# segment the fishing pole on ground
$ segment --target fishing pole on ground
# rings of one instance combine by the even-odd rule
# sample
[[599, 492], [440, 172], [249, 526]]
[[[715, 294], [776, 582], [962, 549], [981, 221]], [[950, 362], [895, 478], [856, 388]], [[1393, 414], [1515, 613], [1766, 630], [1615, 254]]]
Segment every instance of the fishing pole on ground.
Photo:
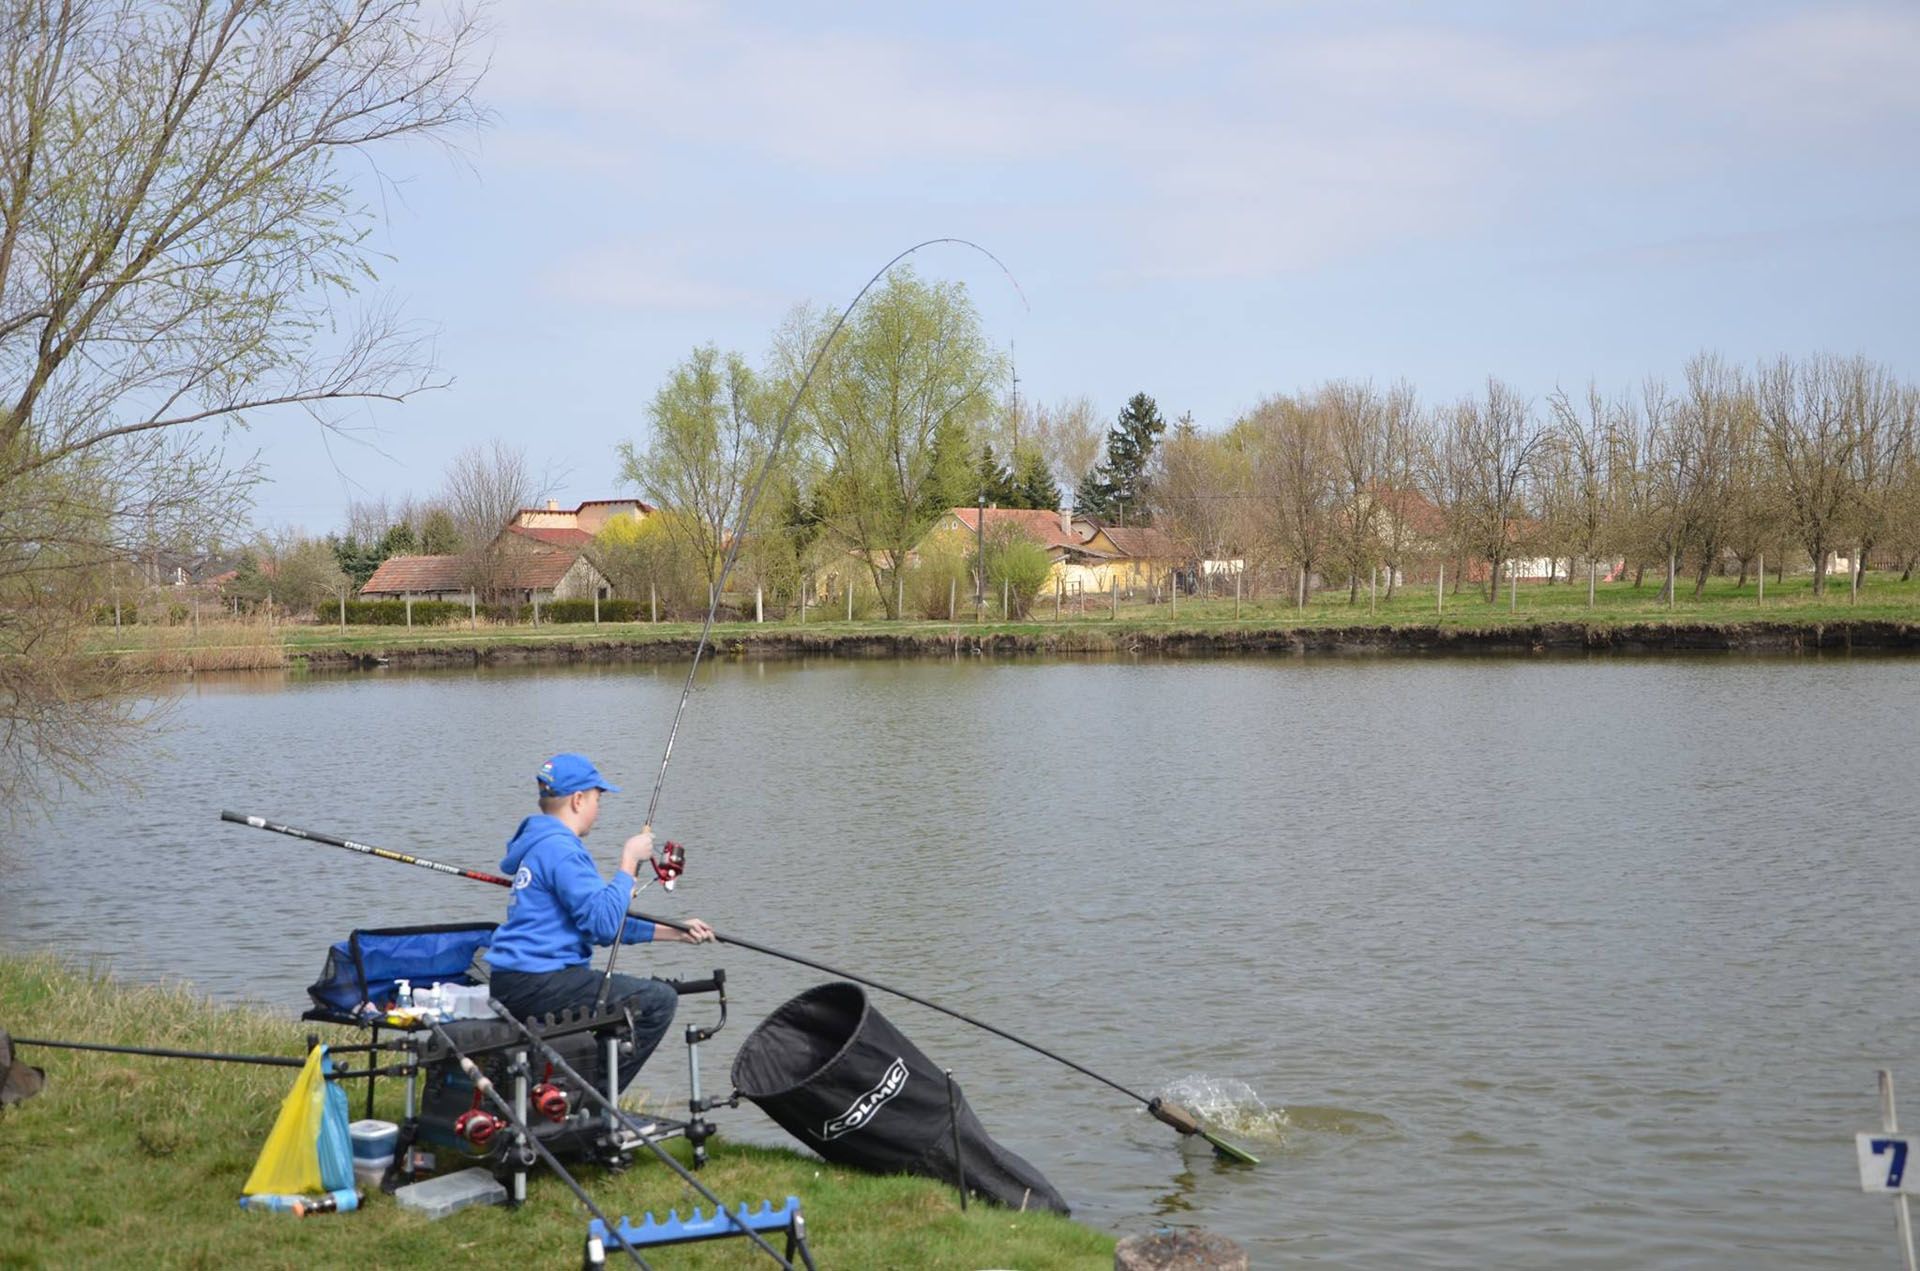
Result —
[[544, 1056], [549, 1065], [581, 1088], [588, 1096], [649, 1148], [653, 1153], [688, 1185], [711, 1204], [756, 1245], [788, 1271], [793, 1271], [790, 1261], [777, 1252], [759, 1233], [728, 1209], [724, 1203], [677, 1160], [650, 1134], [592, 1082], [587, 1080], [542, 1036], [496, 1001], [490, 1001], [494, 1014], [514, 1029]]
[[641, 1271], [652, 1270], [620, 1228], [610, 1223], [591, 1197], [555, 1156], [538, 1138], [477, 1064], [458, 1047], [437, 1022], [427, 1018], [426, 1022], [434, 1036], [454, 1057], [476, 1090], [493, 1103], [521, 1140], [538, 1154], [619, 1244]]
[[[845, 323], [868, 291], [899, 263], [924, 248], [942, 244], [959, 245], [981, 253], [1002, 270], [1025, 305], [1025, 295], [1011, 271], [991, 251], [965, 238], [942, 237], [922, 241], [897, 254], [877, 271], [849, 301], [815, 351], [802, 380], [783, 411], [762, 464], [743, 503], [720, 570], [710, 592], [710, 601], [681, 695], [673, 715], [643, 824], [643, 833], [652, 828], [677, 735], [693, 689], [702, 654], [708, 643], [724, 588], [734, 566], [751, 521], [751, 515], [774, 468], [790, 423], [814, 376]], [[603, 1006], [608, 996], [620, 946], [618, 939], [611, 945], [595, 1005]]]
[[[1202, 1137], [1223, 1159], [1244, 1164], [1259, 1164], [1258, 1158], [1209, 1130], [1198, 1116], [1183, 1106], [1158, 1097], [1150, 1098], [1105, 1076], [1008, 1031], [918, 995], [828, 964], [741, 937], [715, 931], [714, 940], [803, 966], [873, 988], [933, 1010], [1007, 1040], [1099, 1082], [1143, 1105], [1154, 1117], [1185, 1135]], [[345, 848], [359, 854], [510, 888], [513, 880], [502, 876], [448, 865], [353, 840], [284, 825], [258, 816], [223, 810], [221, 820], [312, 842]], [[684, 932], [688, 927], [678, 922], [630, 910], [628, 916]]]
[[[199, 1051], [13, 1036], [10, 1040], [15, 1047], [26, 1046], [151, 1057], [265, 1066], [304, 1068], [306, 1058]], [[410, 1063], [375, 1069], [371, 1075], [386, 1076], [405, 1075], [413, 1069]], [[327, 1048], [333, 1053], [372, 1052], [371, 1045], [331, 1046]], [[363, 1077], [371, 1074], [363, 1070], [352, 1070], [343, 1065], [335, 1069], [334, 1076], [343, 1078], [349, 1075]]]

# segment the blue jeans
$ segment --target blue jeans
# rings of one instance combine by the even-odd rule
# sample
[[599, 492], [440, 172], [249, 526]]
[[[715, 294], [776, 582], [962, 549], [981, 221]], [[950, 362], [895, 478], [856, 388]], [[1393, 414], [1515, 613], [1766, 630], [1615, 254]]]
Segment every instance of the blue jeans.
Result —
[[[489, 987], [490, 995], [516, 1017], [525, 1020], [570, 1008], [591, 1006], [598, 997], [603, 973], [589, 964], [543, 973], [493, 969]], [[623, 1091], [641, 1069], [669, 1029], [677, 1009], [678, 996], [673, 987], [661, 980], [614, 974], [608, 991], [608, 1003], [625, 1007], [632, 1021], [632, 1054], [620, 1062], [619, 1087]]]

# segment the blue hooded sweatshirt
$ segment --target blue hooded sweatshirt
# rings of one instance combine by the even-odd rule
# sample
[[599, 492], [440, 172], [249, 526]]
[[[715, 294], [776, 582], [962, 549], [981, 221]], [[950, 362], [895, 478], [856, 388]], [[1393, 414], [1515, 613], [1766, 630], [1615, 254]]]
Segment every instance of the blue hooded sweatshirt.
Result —
[[501, 867], [514, 878], [506, 920], [497, 928], [487, 959], [494, 969], [536, 973], [556, 971], [590, 963], [592, 945], [611, 945], [617, 931], [625, 943], [649, 942], [654, 938], [654, 924], [625, 916], [636, 883], [633, 875], [620, 870], [605, 884], [580, 838], [554, 817], [542, 814], [525, 818], [510, 841]]

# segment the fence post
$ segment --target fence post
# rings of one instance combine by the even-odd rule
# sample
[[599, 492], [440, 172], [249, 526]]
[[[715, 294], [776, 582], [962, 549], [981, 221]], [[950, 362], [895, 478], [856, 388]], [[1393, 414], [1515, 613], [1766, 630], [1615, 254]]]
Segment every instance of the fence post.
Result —
[[1444, 564], [1440, 564], [1436, 586], [1436, 613], [1444, 613]]
[[955, 621], [957, 609], [957, 578], [950, 578], [949, 620], [950, 624]]
[[897, 620], [904, 620], [904, 574], [897, 564], [895, 569], [896, 591], [896, 598], [895, 615]]
[[812, 579], [810, 575], [803, 573], [801, 581], [799, 604], [799, 623], [804, 627], [806, 620], [806, 611]]
[[345, 594], [343, 591], [339, 597], [339, 610], [340, 630], [344, 636], [346, 629]]
[[1118, 593], [1117, 578], [1110, 576], [1109, 584], [1111, 608], [1111, 619], [1117, 621], [1118, 616]]
[[756, 624], [764, 624], [763, 584], [756, 583], [755, 605], [756, 619]]
[[1003, 621], [1010, 621], [1010, 579], [1003, 578]]
[[1517, 614], [1517, 589], [1518, 571], [1517, 558], [1510, 562], [1509, 592], [1510, 596], [1510, 614]]
[[1597, 584], [1597, 560], [1590, 560], [1588, 606], [1591, 610], [1595, 606], [1595, 600]]
[[412, 619], [411, 614], [413, 601], [410, 593], [404, 596], [406, 627], [411, 630], [412, 624]]
[[854, 607], [853, 585], [850, 573], [846, 583], [846, 596], [847, 622], [853, 622]]
[[1236, 623], [1241, 619], [1242, 576], [1239, 570], [1235, 571], [1235, 605], [1234, 616]]
[[199, 624], [199, 601], [197, 595], [192, 602], [192, 630], [197, 635]]
[[1064, 584], [1064, 578], [1055, 578], [1054, 583], [1054, 619], [1057, 624], [1061, 617], [1061, 594]]
[[1764, 598], [1765, 561], [1764, 552], [1760, 552], [1758, 561], [1759, 565], [1757, 576], [1758, 592], [1757, 590], [1757, 604], [1763, 605]]
[[470, 588], [469, 600], [470, 606], [470, 628], [477, 631], [477, 588]]
[[658, 624], [657, 586], [655, 582], [650, 581], [649, 587], [650, 595], [650, 622]]
[[530, 589], [530, 596], [532, 616], [532, 625], [536, 627], [539, 625], [539, 599], [537, 589]]
[[593, 595], [592, 599], [593, 607], [593, 622], [596, 627], [600, 624], [599, 593], [600, 588], [596, 585], [593, 590]]
[[1675, 601], [1675, 588], [1677, 561], [1675, 552], [1670, 549], [1667, 585], [1667, 607], [1672, 608]]
[[1169, 591], [1170, 605], [1170, 619], [1177, 619], [1177, 610], [1179, 586], [1179, 574], [1177, 569], [1170, 573]]

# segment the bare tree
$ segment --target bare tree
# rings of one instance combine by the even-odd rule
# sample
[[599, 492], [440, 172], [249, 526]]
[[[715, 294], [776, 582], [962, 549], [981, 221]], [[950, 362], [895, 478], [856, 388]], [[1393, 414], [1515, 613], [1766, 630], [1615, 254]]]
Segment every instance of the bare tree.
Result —
[[1858, 369], [1843, 359], [1822, 356], [1796, 364], [1785, 356], [1762, 368], [1758, 376], [1760, 425], [1777, 473], [1790, 530], [1812, 559], [1814, 595], [1824, 595], [1829, 554], [1845, 533], [1845, 519], [1853, 492], [1853, 461], [1859, 433], [1850, 420], [1850, 382], [1858, 377]]
[[1380, 485], [1386, 500], [1379, 530], [1380, 547], [1387, 567], [1387, 598], [1391, 600], [1417, 534], [1409, 512], [1420, 486], [1419, 471], [1424, 452], [1420, 412], [1413, 386], [1402, 381], [1387, 393], [1381, 410]]
[[1295, 602], [1302, 605], [1316, 569], [1323, 564], [1331, 536], [1335, 495], [1334, 461], [1326, 414], [1292, 398], [1275, 396], [1258, 406], [1248, 420], [1255, 444], [1251, 479], [1260, 512], [1260, 526], [1280, 557], [1297, 565]]
[[1609, 440], [1616, 426], [1619, 411], [1605, 402], [1591, 380], [1578, 406], [1563, 390], [1557, 390], [1548, 400], [1555, 427], [1550, 441], [1551, 459], [1558, 475], [1551, 519], [1557, 523], [1558, 536], [1572, 558], [1588, 563], [1591, 571], [1600, 558], [1608, 526]]
[[1451, 413], [1462, 483], [1460, 510], [1466, 545], [1480, 558], [1490, 561], [1489, 600], [1497, 602], [1501, 567], [1511, 556], [1525, 517], [1523, 495], [1545, 436], [1527, 403], [1512, 388], [1490, 376], [1484, 398], [1461, 400]]
[[475, 444], [459, 452], [448, 464], [442, 496], [459, 536], [462, 578], [478, 595], [496, 599], [511, 576], [514, 558], [532, 547], [530, 543], [504, 532], [518, 511], [531, 505], [545, 492], [537, 489], [525, 450], [496, 439], [486, 445]]
[[8, 509], [7, 543], [0, 546], [0, 783], [10, 806], [41, 777], [78, 774], [124, 733], [129, 711], [111, 702], [113, 679], [81, 651], [79, 623], [109, 572], [161, 529], [238, 520], [252, 472], [229, 464], [204, 438], [288, 405], [330, 425], [333, 408], [359, 398], [403, 398], [434, 383], [424, 344], [380, 306], [342, 334], [333, 325], [347, 295], [371, 277], [370, 222], [339, 159], [404, 135], [443, 137], [479, 122], [468, 55], [477, 35], [469, 18], [398, 0], [344, 6], [324, 0], [17, 0], [0, 17], [0, 386], [0, 505]]
[[1050, 406], [1037, 406], [1029, 426], [1029, 434], [1020, 438], [1023, 444], [1031, 443], [1039, 448], [1062, 488], [1070, 491], [1077, 488], [1101, 457], [1106, 430], [1091, 399], [1080, 396], [1064, 398]]
[[1382, 400], [1370, 384], [1336, 380], [1324, 386], [1315, 396], [1314, 407], [1325, 417], [1335, 512], [1331, 526], [1338, 558], [1348, 567], [1349, 604], [1357, 603], [1359, 580], [1379, 560], [1380, 486], [1385, 438]]

